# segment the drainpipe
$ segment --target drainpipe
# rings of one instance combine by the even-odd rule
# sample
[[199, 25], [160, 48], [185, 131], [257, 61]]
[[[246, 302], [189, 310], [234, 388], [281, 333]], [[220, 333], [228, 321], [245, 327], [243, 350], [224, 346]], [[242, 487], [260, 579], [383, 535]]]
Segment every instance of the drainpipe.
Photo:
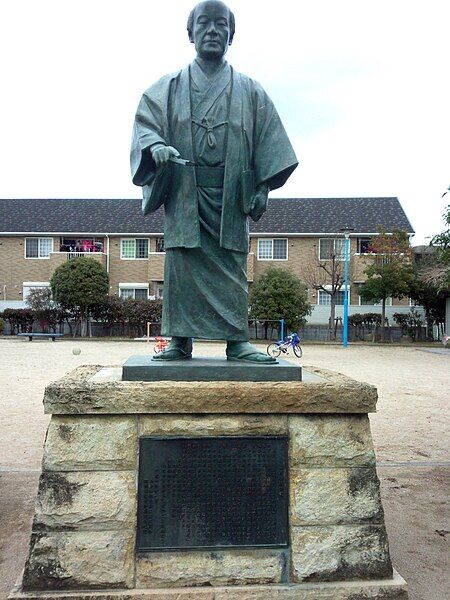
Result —
[[105, 236], [107, 240], [107, 246], [106, 251], [107, 249], [106, 264], [106, 269], [108, 274], [109, 274], [110, 268], [110, 240], [109, 235], [105, 233]]
[[4, 284], [3, 287], [3, 298], [5, 302], [7, 298], [6, 297], [6, 284]]

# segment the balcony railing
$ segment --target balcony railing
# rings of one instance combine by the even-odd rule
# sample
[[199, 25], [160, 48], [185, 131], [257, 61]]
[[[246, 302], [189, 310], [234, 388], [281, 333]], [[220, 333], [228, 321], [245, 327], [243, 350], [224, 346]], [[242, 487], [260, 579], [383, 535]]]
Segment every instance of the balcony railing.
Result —
[[103, 252], [78, 252], [65, 251], [61, 252], [50, 252], [50, 267], [52, 271], [58, 266], [62, 264], [66, 261], [76, 258], [85, 257], [91, 258], [99, 262], [106, 268], [106, 259], [107, 255]]

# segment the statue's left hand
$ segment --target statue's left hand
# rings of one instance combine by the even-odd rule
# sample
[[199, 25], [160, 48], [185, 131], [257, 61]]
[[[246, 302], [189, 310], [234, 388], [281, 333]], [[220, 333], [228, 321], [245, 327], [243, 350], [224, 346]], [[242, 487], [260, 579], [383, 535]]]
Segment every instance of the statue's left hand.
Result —
[[261, 184], [257, 189], [252, 199], [249, 215], [254, 222], [258, 221], [267, 209], [268, 197], [269, 192], [269, 188], [267, 184]]

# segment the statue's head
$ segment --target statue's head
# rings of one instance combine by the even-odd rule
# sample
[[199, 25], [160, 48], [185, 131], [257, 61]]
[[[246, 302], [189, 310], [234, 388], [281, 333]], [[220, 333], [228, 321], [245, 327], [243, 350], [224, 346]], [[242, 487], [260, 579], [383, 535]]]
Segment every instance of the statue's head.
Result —
[[189, 15], [187, 26], [189, 39], [194, 44], [198, 55], [202, 58], [209, 60], [222, 57], [226, 52], [229, 46], [232, 42], [235, 30], [235, 21], [234, 16], [230, 9], [222, 2], [218, 0], [207, 0], [196, 5]]

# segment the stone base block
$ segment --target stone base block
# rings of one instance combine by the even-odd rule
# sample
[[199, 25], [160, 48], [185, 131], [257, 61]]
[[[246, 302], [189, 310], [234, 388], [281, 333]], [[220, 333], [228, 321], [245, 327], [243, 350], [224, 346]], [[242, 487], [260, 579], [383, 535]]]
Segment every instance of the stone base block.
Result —
[[92, 591], [23, 593], [20, 588], [15, 588], [9, 597], [9, 600], [159, 600], [408, 600], [406, 583], [395, 571], [392, 579], [368, 581], [358, 581], [335, 583], [310, 583], [286, 586], [281, 585], [267, 586], [222, 587], [163, 589], [104, 590]]
[[[376, 408], [376, 388], [334, 373], [307, 367], [302, 381], [271, 381], [267, 382], [229, 381], [121, 381], [121, 368], [82, 367], [46, 389], [45, 408], [52, 416], [47, 435], [29, 554], [20, 584], [12, 593], [10, 599], [45, 600], [147, 600], [407, 600], [406, 582], [392, 572], [368, 414]], [[289, 451], [284, 464], [290, 488], [282, 507], [289, 523], [289, 546], [280, 548], [223, 548], [213, 552], [199, 549], [156, 551], [143, 553], [136, 552], [137, 485], [139, 481], [139, 447], [147, 437], [215, 438], [251, 437], [280, 436], [286, 438]], [[187, 528], [182, 516], [175, 509], [170, 518], [175, 527]], [[155, 481], [150, 484], [158, 495], [169, 492]], [[209, 477], [197, 466], [189, 477]], [[232, 527], [232, 519], [223, 511], [223, 527]], [[265, 476], [260, 476], [261, 487], [266, 485]], [[188, 516], [194, 522], [196, 514]]]
[[123, 364], [122, 381], [203, 381], [248, 381], [252, 382], [275, 381], [302, 381], [302, 369], [300, 365], [296, 365], [280, 358], [277, 363], [269, 364], [246, 363], [229, 361], [218, 357], [200, 357], [189, 360], [161, 361], [153, 361], [151, 355], [133, 355]]

